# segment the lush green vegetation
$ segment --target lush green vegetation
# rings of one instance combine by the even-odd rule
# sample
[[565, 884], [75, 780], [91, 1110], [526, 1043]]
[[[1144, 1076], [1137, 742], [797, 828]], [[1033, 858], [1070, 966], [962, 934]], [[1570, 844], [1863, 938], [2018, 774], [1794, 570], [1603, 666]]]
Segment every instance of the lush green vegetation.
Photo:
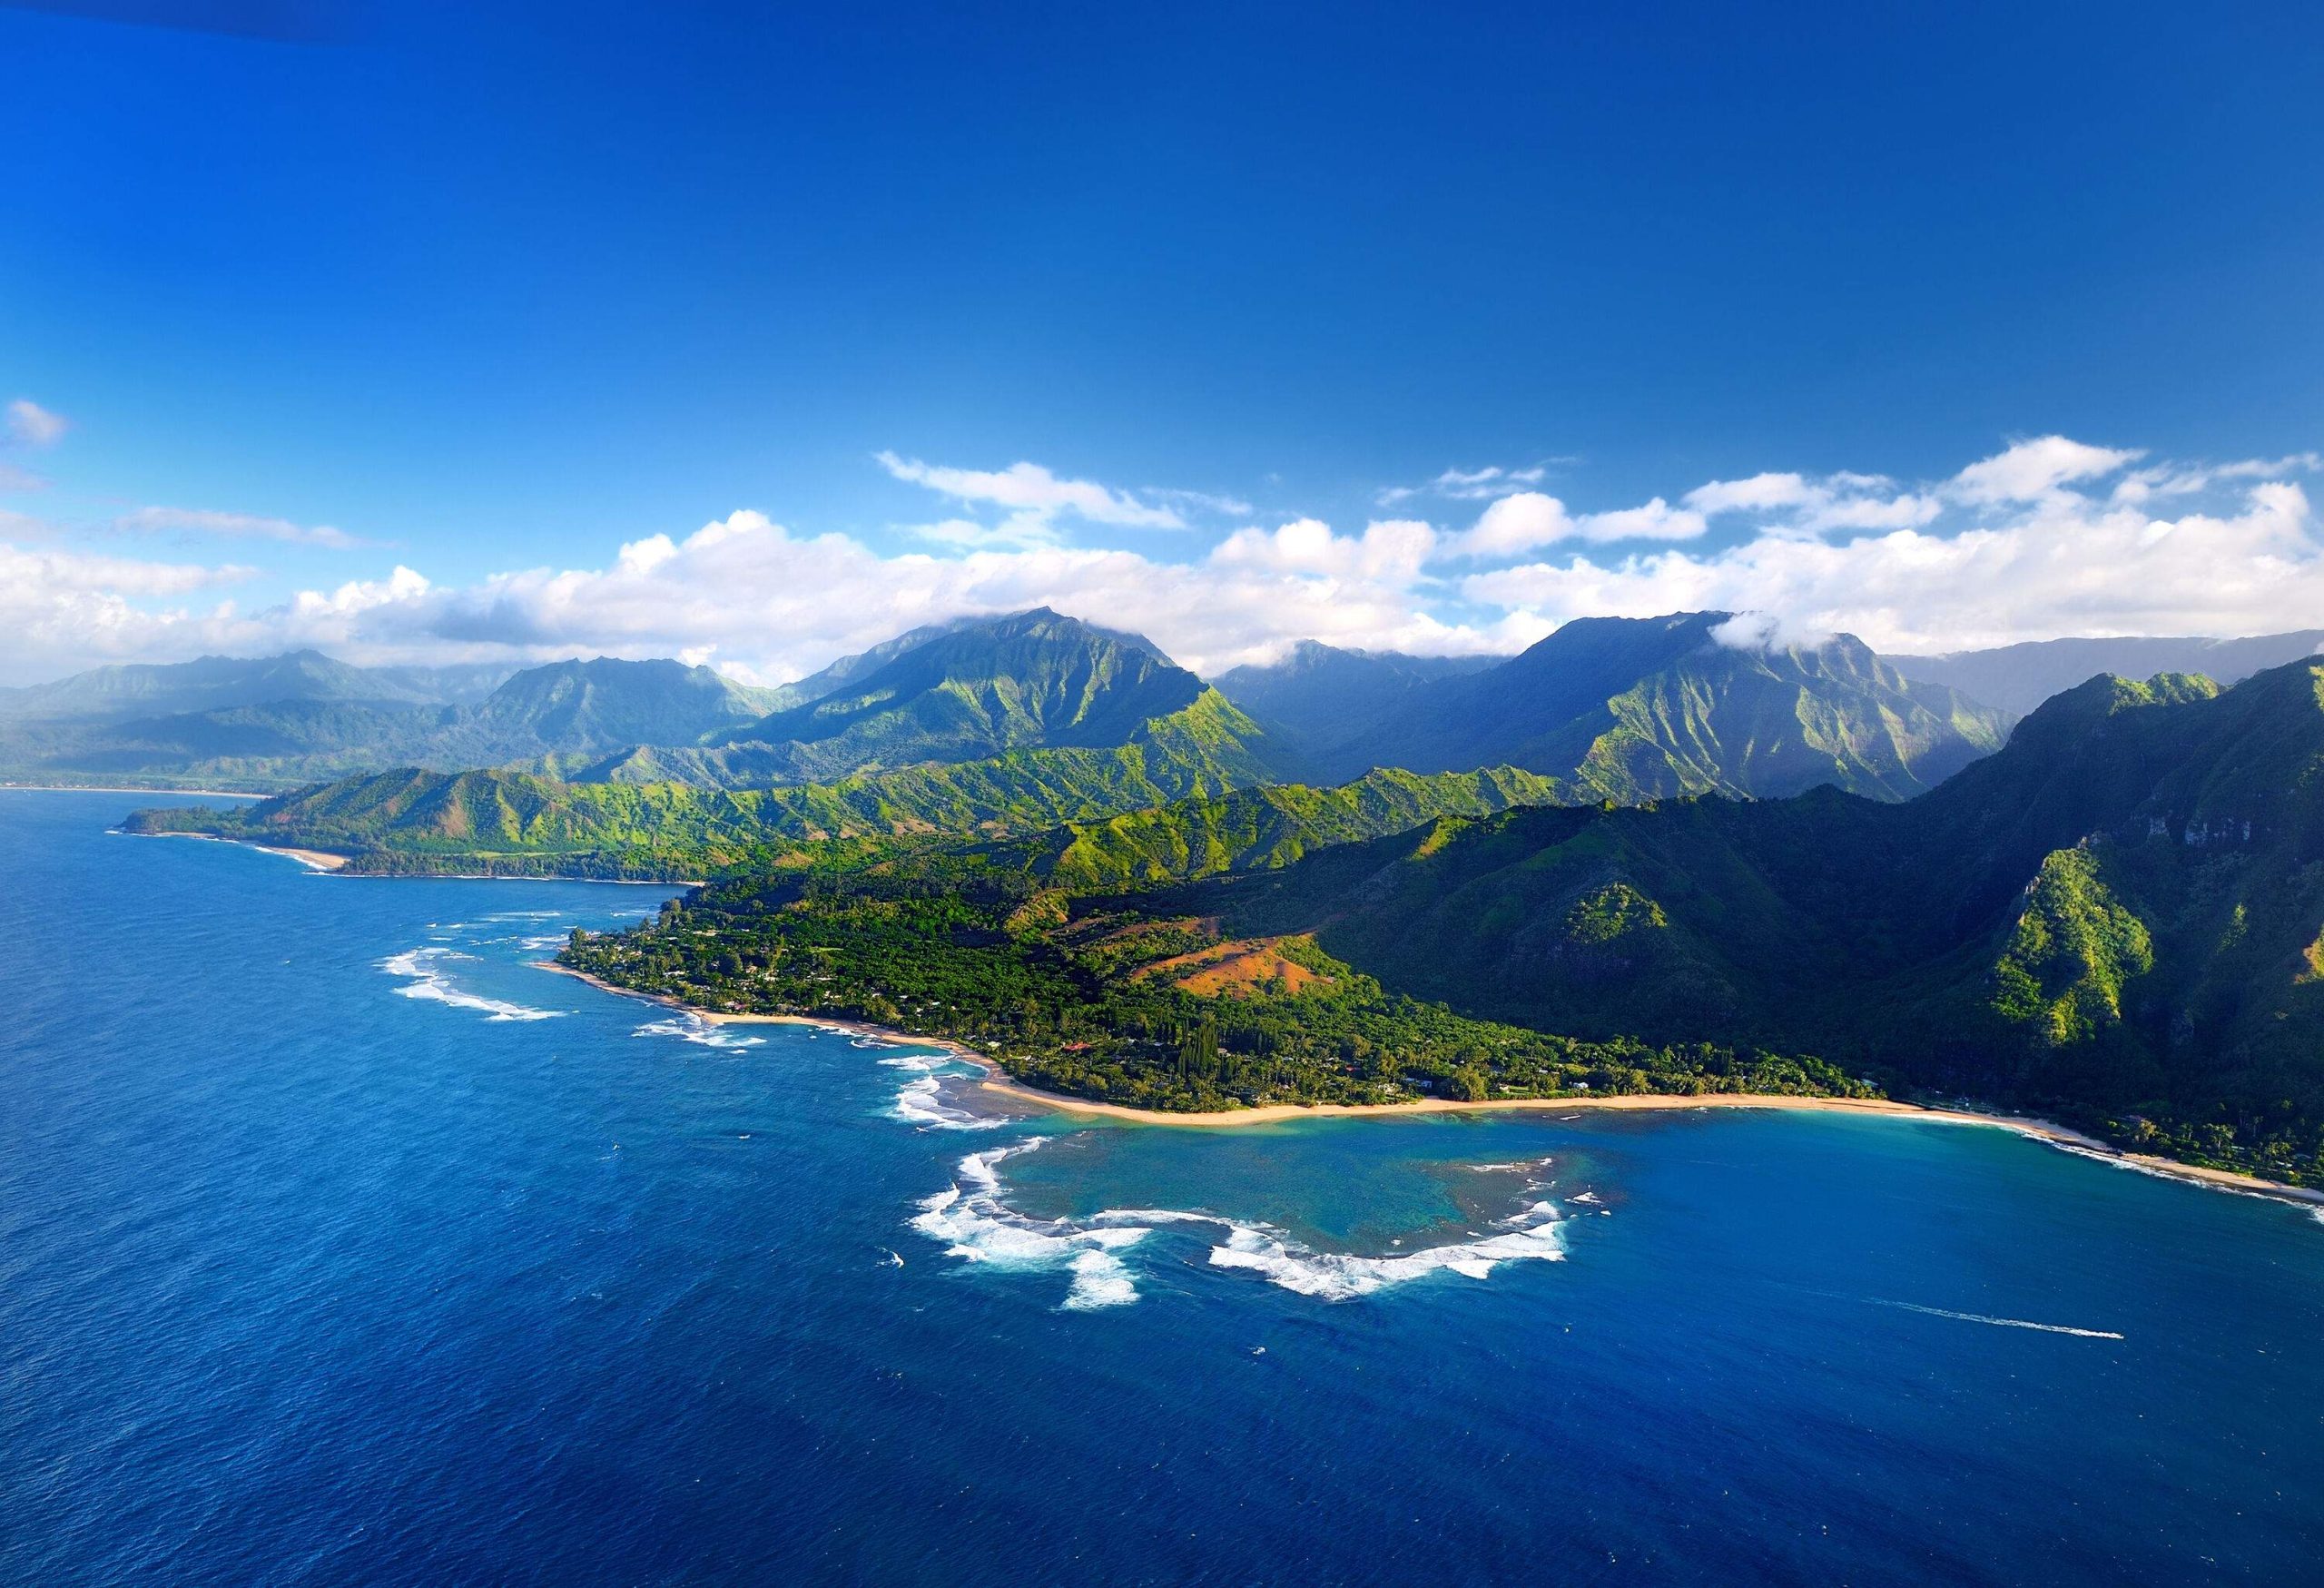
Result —
[[[2223, 694], [2204, 678], [2093, 679], [2019, 723], [2008, 745], [1906, 803], [1854, 796], [1836, 783], [1892, 795], [1974, 740], [1974, 720], [1923, 732], [1943, 699], [1899, 694], [1857, 646], [1782, 653], [1715, 645], [1693, 618], [1608, 627], [1569, 646], [1578, 676], [1444, 673], [1396, 682], [1396, 699], [1456, 687], [1531, 691], [1508, 709], [1531, 757], [1571, 772], [1373, 773], [1335, 789], [1278, 784], [1251, 721], [1213, 690], [1135, 727], [1128, 743], [1059, 743], [803, 785], [726, 790], [647, 781], [565, 782], [519, 771], [354, 777], [235, 812], [146, 812], [134, 824], [337, 850], [367, 872], [494, 870], [718, 879], [695, 904], [635, 935], [576, 945], [576, 961], [618, 982], [716, 1003], [844, 1012], [978, 1041], [1047, 1084], [1168, 1108], [1267, 1098], [1351, 1098], [1639, 1086], [1835, 1086], [1844, 1072], [1898, 1089], [2041, 1110], [2135, 1147], [2313, 1181], [2324, 1145], [2324, 666], [2279, 667]], [[832, 685], [836, 739], [952, 733], [1114, 737], [1107, 700], [1185, 687], [1137, 643], [1079, 629], [1047, 637], [1091, 666], [1041, 673], [1038, 689], [980, 693], [953, 661], [972, 625], [931, 637]], [[921, 653], [921, 688], [901, 718], [873, 686]], [[1652, 791], [1817, 783], [1781, 800]]]
[[848, 876], [799, 873], [717, 884], [625, 933], [575, 933], [560, 962], [615, 984], [719, 1010], [847, 1017], [972, 1044], [1023, 1080], [1059, 1091], [1145, 1108], [1199, 1110], [1275, 1102], [1359, 1102], [1636, 1092], [1778, 1092], [1871, 1096], [1874, 1089], [1818, 1060], [1708, 1045], [1581, 1041], [1459, 1015], [1444, 1007], [1384, 992], [1378, 982], [1300, 939], [1237, 943], [1201, 920], [1155, 917], [1119, 902], [1072, 906], [1029, 878], [952, 862], [887, 866]]
[[2012, 720], [1937, 685], [1915, 684], [1886, 666], [1858, 640], [1842, 634], [1815, 645], [1735, 643], [1724, 613], [1690, 613], [1649, 619], [1584, 619], [1569, 623], [1521, 656], [1483, 670], [1415, 669], [1407, 660], [1301, 650], [1275, 669], [1240, 669], [1221, 683], [1299, 751], [1311, 775], [1334, 782], [1382, 764], [1428, 772], [1506, 764], [1557, 778], [1586, 797], [1626, 804], [1701, 792], [1777, 798], [1826, 783], [1877, 799], [1907, 799], [1999, 745]]
[[[1787, 801], [1456, 809], [1457, 801], [1543, 792], [1515, 782], [1370, 779], [1339, 791], [1258, 790], [1061, 828], [1023, 840], [855, 856], [816, 873], [731, 883], [634, 940], [591, 941], [589, 963], [610, 980], [738, 1007], [818, 1008], [980, 1041], [1031, 1079], [1093, 1095], [1184, 1108], [1231, 1099], [1473, 1095], [1475, 1089], [1626, 1085], [1633, 1070], [1653, 1087], [1827, 1084], [1845, 1073], [1924, 1096], [1963, 1096], [2047, 1112], [2133, 1148], [2312, 1183], [2324, 1146], [2324, 668], [2268, 673], [2223, 695], [2204, 679], [2096, 680], [2029, 718], [2008, 750], [1903, 806], [1821, 790]], [[727, 946], [811, 944], [812, 973], [776, 970]], [[1767, 1071], [1765, 1053], [1817, 1053], [1838, 1068]]]
[[354, 872], [382, 874], [443, 873], [692, 879], [754, 867], [824, 863], [980, 833], [1000, 837], [1198, 796], [1214, 798], [1262, 775], [1220, 720], [1225, 702], [1208, 694], [1136, 743], [1118, 746], [1041, 748], [960, 765], [929, 765], [800, 787], [725, 791], [673, 784], [571, 783], [516, 770], [447, 774], [409, 769], [348, 779], [237, 809], [160, 809], [137, 813], [128, 824], [139, 832], [196, 832], [348, 853]]
[[1323, 947], [1404, 992], [1487, 1017], [1593, 1038], [1721, 1041], [1817, 1054], [1909, 1087], [2042, 1110], [2122, 1141], [2216, 1165], [2316, 1181], [2324, 1131], [2324, 669], [2309, 663], [2260, 675], [2223, 695], [2204, 679], [2097, 680], [2052, 702], [2021, 725], [2009, 746], [1914, 802], [1888, 805], [1823, 790], [1785, 801], [1680, 800], [1650, 806], [1520, 809], [1321, 852], [1299, 865], [1203, 882], [1168, 893], [1155, 907], [1219, 919], [1231, 933], [1315, 932]]
[[890, 856], [935, 851], [975, 853], [993, 870], [1014, 870], [1088, 893], [1290, 863], [1318, 848], [1404, 830], [1445, 814], [1481, 814], [1560, 796], [1553, 781], [1506, 768], [1428, 776], [1383, 770], [1340, 789], [1229, 786], [1232, 774], [1197, 752], [1178, 759], [1165, 731], [1145, 745], [1111, 750], [1042, 750], [963, 766], [932, 767], [790, 790], [717, 792], [672, 784], [569, 784], [517, 772], [442, 774], [411, 770], [358, 778], [237, 809], [161, 808], [133, 814], [133, 832], [191, 832], [348, 853], [357, 874], [493, 873], [690, 880], [756, 869], [848, 869]]

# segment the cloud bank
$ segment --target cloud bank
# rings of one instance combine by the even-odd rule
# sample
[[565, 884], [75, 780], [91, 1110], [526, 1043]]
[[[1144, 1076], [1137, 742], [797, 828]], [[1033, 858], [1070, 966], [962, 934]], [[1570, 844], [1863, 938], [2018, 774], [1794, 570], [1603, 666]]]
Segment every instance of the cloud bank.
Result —
[[[1890, 652], [1945, 650], [2067, 635], [2260, 633], [2314, 626], [2324, 610], [2324, 537], [2302, 480], [2320, 463], [2315, 454], [2221, 463], [2151, 460], [2146, 451], [2046, 436], [2021, 440], [1934, 481], [1777, 470], [1699, 484], [1637, 504], [1576, 511], [1513, 471], [1470, 470], [1432, 483], [1444, 515], [1385, 517], [1344, 529], [1310, 516], [1261, 524], [1235, 498], [1118, 488], [1025, 463], [983, 471], [881, 454], [880, 467], [950, 503], [955, 518], [903, 529], [886, 549], [856, 536], [800, 532], [743, 509], [684, 535], [651, 534], [616, 547], [595, 566], [515, 570], [450, 585], [405, 565], [247, 607], [231, 596], [257, 569], [95, 555], [82, 549], [5, 544], [25, 538], [0, 519], [0, 620], [16, 638], [14, 683], [100, 662], [316, 646], [357, 661], [688, 655], [758, 682], [785, 679], [922, 622], [1042, 605], [1147, 634], [1186, 664], [1208, 672], [1278, 655], [1295, 638], [1439, 654], [1513, 651], [1575, 616], [1718, 608], [1747, 615], [1727, 639], [1758, 645], [1847, 630]], [[354, 545], [336, 530], [232, 514], [144, 508], [122, 528], [189, 529], [257, 543]], [[1075, 543], [1087, 528], [1176, 531], [1118, 547]]]

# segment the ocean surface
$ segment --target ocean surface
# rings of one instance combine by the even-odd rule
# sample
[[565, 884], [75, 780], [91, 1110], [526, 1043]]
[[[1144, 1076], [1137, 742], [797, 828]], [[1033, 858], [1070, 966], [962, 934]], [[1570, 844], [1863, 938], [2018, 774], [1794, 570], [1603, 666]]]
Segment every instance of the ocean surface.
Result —
[[141, 795], [0, 792], [0, 1580], [23, 1584], [1031, 1583], [2313, 1583], [2324, 1580], [2324, 1224], [2306, 1210], [2124, 1171], [1989, 1129], [1776, 1112], [1337, 1119], [1219, 1133], [1000, 1117], [940, 1055], [794, 1027], [714, 1028], [532, 968], [575, 924], [599, 929], [653, 910], [668, 891], [579, 883], [336, 879], [248, 848], [109, 833]]

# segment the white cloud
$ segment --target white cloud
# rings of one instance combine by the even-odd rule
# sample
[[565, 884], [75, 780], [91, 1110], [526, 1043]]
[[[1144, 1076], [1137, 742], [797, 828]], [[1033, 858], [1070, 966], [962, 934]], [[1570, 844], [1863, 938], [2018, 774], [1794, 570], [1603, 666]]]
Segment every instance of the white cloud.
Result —
[[1949, 493], [1972, 504], [2000, 504], [2037, 500], [2069, 483], [2103, 477], [2144, 456], [2143, 449], [2118, 449], [2083, 444], [2055, 434], [2014, 443], [2001, 453], [1964, 469], [1949, 483]]
[[1446, 542], [1448, 556], [1482, 561], [1508, 557], [1565, 540], [1609, 542], [1630, 539], [1684, 539], [1700, 537], [1709, 528], [1704, 515], [1691, 508], [1673, 508], [1659, 496], [1639, 507], [1591, 514], [1572, 515], [1560, 499], [1539, 492], [1519, 492], [1491, 503], [1470, 530]]
[[1484, 499], [1504, 494], [1513, 487], [1538, 484], [1547, 474], [1547, 466], [1539, 464], [1524, 468], [1485, 467], [1472, 471], [1450, 468], [1423, 485], [1388, 488], [1377, 492], [1376, 501], [1383, 506], [1391, 506], [1423, 496], [1452, 499]]
[[1034, 512], [1018, 512], [991, 526], [968, 518], [951, 518], [934, 523], [905, 527], [903, 533], [932, 544], [960, 549], [1009, 550], [1060, 545], [1065, 538], [1050, 518]]
[[1149, 487], [1144, 494], [1163, 502], [1190, 509], [1231, 518], [1247, 518], [1255, 512], [1254, 506], [1250, 502], [1233, 496], [1176, 488]]
[[1213, 549], [1208, 561], [1219, 568], [1242, 568], [1400, 586], [1412, 584], [1434, 549], [1437, 535], [1431, 526], [1416, 520], [1375, 521], [1359, 537], [1338, 537], [1322, 521], [1304, 518], [1270, 531], [1256, 528], [1238, 530]]
[[147, 507], [114, 519], [114, 528], [130, 532], [164, 532], [172, 531], [316, 546], [332, 549], [350, 549], [372, 544], [330, 525], [302, 526], [277, 518], [212, 510]]
[[2004, 521], [1946, 535], [1907, 529], [1841, 542], [1769, 535], [1707, 555], [1670, 550], [1601, 564], [1582, 557], [1562, 565], [1541, 563], [1472, 575], [1460, 587], [1472, 603], [1531, 612], [1551, 624], [1584, 615], [1649, 616], [1677, 610], [1713, 609], [1767, 614], [1797, 632], [1852, 632], [1878, 648], [1902, 652], [1965, 648], [2077, 634], [2255, 634], [2311, 626], [2324, 607], [2324, 547], [2307, 496], [2293, 483], [2266, 480], [2248, 488], [2235, 511], [2165, 518], [2062, 492]]
[[1896, 492], [1894, 481], [1881, 476], [1844, 472], [1814, 481], [1796, 472], [1767, 472], [1738, 480], [1711, 482], [1689, 491], [1682, 499], [1684, 505], [1709, 518], [1736, 513], [1758, 516], [1774, 531], [1812, 535], [1847, 530], [1916, 528], [1935, 520], [1944, 505], [1933, 496]]
[[1520, 492], [1491, 503], [1470, 530], [1455, 538], [1447, 549], [1453, 556], [1477, 560], [1491, 560], [1521, 554], [1566, 538], [1573, 534], [1573, 520], [1561, 499], [1538, 492]]
[[1659, 496], [1640, 507], [1583, 516], [1577, 521], [1581, 538], [1594, 541], [1617, 541], [1634, 538], [1686, 539], [1704, 535], [1708, 526], [1702, 514], [1689, 508], [1673, 508]]
[[882, 450], [876, 459], [895, 478], [921, 485], [957, 500], [994, 505], [1047, 518], [1068, 513], [1093, 523], [1136, 528], [1183, 528], [1186, 522], [1171, 508], [1150, 505], [1092, 481], [1060, 478], [1040, 465], [1021, 461], [998, 471], [973, 470], [931, 465]]
[[411, 567], [248, 608], [200, 595], [252, 571], [45, 550], [70, 532], [0, 510], [0, 666], [21, 682], [111, 659], [177, 659], [208, 650], [251, 655], [310, 645], [356, 661], [538, 660], [572, 654], [714, 656], [734, 676], [780, 682], [923, 622], [1044, 606], [1143, 634], [1200, 671], [1274, 656], [1301, 636], [1365, 648], [1443, 653], [1513, 651], [1574, 616], [1716, 608], [1749, 616], [1727, 633], [1729, 643], [1763, 646], [1846, 630], [1889, 650], [1951, 649], [2072, 634], [2254, 634], [2314, 626], [2324, 608], [2324, 533], [2295, 474], [2317, 467], [2311, 458], [2141, 468], [2155, 507], [2122, 499], [2123, 455], [2067, 442], [1986, 475], [1982, 488], [2033, 494], [1973, 504], [1950, 484], [1910, 489], [1872, 474], [1756, 475], [1610, 513], [1577, 514], [1542, 492], [1504, 493], [1459, 531], [1400, 516], [1343, 534], [1316, 518], [1168, 544], [1179, 558], [1066, 544], [1039, 507], [922, 527], [918, 547], [887, 556], [846, 535], [797, 535], [753, 512], [737, 512], [688, 535], [647, 534], [611, 549], [589, 567], [511, 570], [458, 586], [437, 585]]
[[1797, 472], [1764, 472], [1741, 480], [1713, 481], [1689, 491], [1682, 499], [1687, 507], [1709, 517], [1735, 511], [1761, 512], [1806, 504], [1820, 494]]
[[1814, 648], [1832, 637], [1830, 630], [1796, 623], [1779, 614], [1758, 612], [1739, 613], [1711, 628], [1710, 636], [1717, 644], [1734, 650], [1768, 652], [1789, 647]]
[[25, 492], [44, 488], [48, 482], [40, 477], [0, 459], [0, 491]]
[[69, 428], [69, 421], [27, 399], [18, 399], [9, 402], [4, 413], [7, 433], [19, 443], [34, 448], [48, 448], [60, 439]]
[[159, 563], [0, 543], [0, 631], [9, 636], [5, 653], [15, 682], [34, 682], [74, 667], [113, 659], [177, 658], [201, 650], [202, 621], [177, 608], [155, 611], [142, 603], [173, 600], [252, 577], [251, 568]]

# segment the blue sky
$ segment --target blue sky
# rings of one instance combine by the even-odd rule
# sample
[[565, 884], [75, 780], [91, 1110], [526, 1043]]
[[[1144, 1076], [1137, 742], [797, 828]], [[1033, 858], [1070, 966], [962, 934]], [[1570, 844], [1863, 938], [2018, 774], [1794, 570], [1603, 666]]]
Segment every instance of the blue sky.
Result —
[[[1097, 7], [492, 8], [493, 16], [309, 10], [325, 42], [292, 43], [0, 5], [7, 222], [0, 225], [0, 401], [31, 405], [0, 459], [1, 617], [34, 637], [2, 672], [307, 642], [359, 656], [690, 652], [758, 677], [792, 673], [911, 617], [1029, 598], [1138, 623], [1206, 666], [1258, 655], [1298, 634], [1440, 649], [1509, 648], [1582, 611], [1756, 604], [1799, 633], [1848, 626], [1896, 647], [2069, 633], [2289, 628], [2321, 597], [2308, 454], [2324, 444], [2324, 15], [2312, 7]], [[2013, 498], [1947, 484], [1977, 462], [2052, 436], [2090, 449], [2088, 468]], [[1675, 521], [1689, 492], [1768, 475], [1801, 477], [1740, 507]], [[1083, 492], [1026, 484], [959, 491], [1021, 463]], [[181, 19], [263, 15], [215, 0], [146, 8]], [[1497, 558], [1475, 528], [1502, 496], [1537, 498], [1504, 511]], [[2127, 562], [2110, 595], [2062, 565]], [[1973, 556], [1961, 536], [2018, 538]]]

